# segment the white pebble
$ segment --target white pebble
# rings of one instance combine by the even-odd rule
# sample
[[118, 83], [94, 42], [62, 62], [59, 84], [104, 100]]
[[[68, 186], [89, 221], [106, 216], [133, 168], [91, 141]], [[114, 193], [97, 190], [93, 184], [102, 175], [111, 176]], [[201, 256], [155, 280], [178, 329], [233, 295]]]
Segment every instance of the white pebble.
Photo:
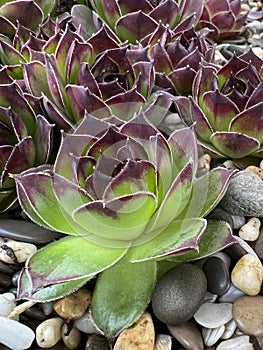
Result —
[[239, 229], [246, 223], [246, 219], [245, 216], [235, 215], [231, 215], [233, 222], [233, 229]]
[[172, 348], [172, 343], [171, 336], [164, 334], [158, 334], [156, 337], [154, 346], [154, 350], [171, 350]]
[[0, 316], [2, 316], [7, 317], [15, 307], [16, 306], [16, 302], [15, 297], [13, 293], [5, 293], [1, 295], [0, 296]]
[[103, 334], [96, 326], [93, 321], [92, 319], [90, 310], [88, 310], [83, 316], [75, 321], [75, 327], [82, 332], [88, 334]]
[[237, 169], [237, 167], [233, 161], [231, 160], [226, 160], [224, 163], [223, 161], [223, 165], [228, 169]]
[[231, 338], [235, 331], [237, 327], [237, 325], [234, 319], [232, 319], [232, 320], [225, 324], [225, 330], [222, 336], [221, 335], [221, 339], [225, 339], [224, 340]]
[[225, 330], [225, 326], [223, 324], [222, 326], [215, 328], [209, 328], [203, 327], [202, 330], [202, 334], [204, 341], [205, 345], [211, 347], [209, 346], [213, 346], [220, 338], [223, 334]]
[[223, 341], [217, 346], [216, 350], [254, 350], [253, 344], [249, 342], [249, 336], [247, 335], [243, 335], [239, 337], [238, 337]]
[[0, 316], [0, 342], [11, 349], [16, 350], [21, 350], [28, 349], [31, 345], [35, 337], [34, 332], [30, 328], [23, 324], [13, 320]]
[[245, 240], [246, 241], [256, 241], [258, 238], [260, 233], [260, 229], [261, 223], [259, 219], [255, 217], [256, 218], [250, 218], [246, 224], [242, 226], [239, 230], [239, 237]]
[[206, 303], [202, 304], [194, 315], [194, 319], [202, 326], [208, 328], [216, 328], [221, 326], [228, 322], [232, 319], [232, 304], [230, 303]]
[[206, 303], [206, 302], [213, 303], [217, 300], [218, 296], [218, 295], [212, 293], [207, 291], [205, 295], [204, 300], [203, 302]]
[[48, 348], [53, 346], [60, 340], [62, 336], [61, 332], [61, 328], [64, 321], [59, 317], [55, 317], [46, 320], [39, 324], [37, 328], [36, 329], [36, 340], [38, 345], [43, 348]]
[[37, 251], [37, 247], [34, 245], [30, 243], [20, 242], [12, 240], [9, 240], [5, 242], [1, 242], [0, 251], [0, 260], [6, 263], [12, 264], [17, 263], [15, 262], [21, 263], [25, 262], [33, 253]]

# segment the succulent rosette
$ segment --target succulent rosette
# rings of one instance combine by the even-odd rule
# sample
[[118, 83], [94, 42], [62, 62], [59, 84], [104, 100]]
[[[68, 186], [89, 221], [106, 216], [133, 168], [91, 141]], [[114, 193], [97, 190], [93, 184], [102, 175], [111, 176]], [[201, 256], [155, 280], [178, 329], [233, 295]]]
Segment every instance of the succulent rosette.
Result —
[[0, 172], [1, 176], [0, 181], [0, 213], [14, 207], [17, 202], [15, 183], [13, 179], [8, 175], [19, 173], [31, 167], [46, 163], [49, 159], [52, 147], [52, 130], [53, 126], [40, 114], [36, 114], [30, 103], [26, 98], [18, 84], [10, 79], [4, 68], [0, 72]]
[[68, 294], [96, 276], [97, 278], [92, 300], [92, 316], [97, 326], [109, 337], [115, 336], [122, 329], [132, 324], [147, 307], [156, 281], [158, 260], [169, 259], [177, 262], [193, 260], [210, 254], [234, 243], [235, 239], [228, 224], [220, 221], [208, 222], [204, 217], [221, 199], [225, 192], [233, 171], [218, 167], [201, 177], [196, 177], [198, 159], [197, 144], [193, 127], [185, 128], [173, 132], [167, 140], [148, 120], [142, 112], [138, 112], [132, 119], [118, 127], [87, 114], [72, 133], [64, 134], [54, 166], [41, 165], [14, 176], [20, 203], [25, 213], [35, 222], [44, 227], [69, 235], [42, 248], [28, 260], [20, 279], [18, 297], [38, 301], [54, 300]]
[[[160, 22], [164, 25], [169, 27], [173, 33], [178, 33], [191, 28], [196, 25], [202, 13], [204, 6], [204, 0], [179, 0], [181, 1], [171, 0], [152, 1], [144, 0], [139, 1], [127, 0], [90, 0], [89, 2], [94, 12], [92, 17], [89, 9], [84, 5], [75, 5], [72, 9], [71, 13], [73, 18], [73, 24], [77, 27], [80, 25], [86, 29], [84, 31], [88, 33], [90, 25], [95, 25], [98, 29], [102, 25], [107, 25], [122, 42], [128, 42], [134, 44], [138, 42], [146, 44], [153, 32], [157, 29]], [[86, 22], [84, 18], [86, 16]]]
[[246, 53], [238, 57], [234, 55], [224, 66], [216, 68], [214, 66], [202, 65], [194, 80], [192, 96], [188, 97], [180, 96], [175, 98], [175, 102], [180, 116], [187, 126], [196, 122], [196, 131], [199, 142], [204, 149], [216, 157], [241, 158], [249, 155], [254, 156], [261, 157], [263, 153], [262, 144], [263, 140], [262, 133], [263, 124], [262, 120], [263, 112], [263, 105], [262, 60], [250, 50]]
[[241, 0], [223, 0], [219, 1], [215, 0], [206, 0], [202, 15], [197, 25], [197, 28], [207, 28], [211, 29], [210, 38], [217, 42], [223, 40], [232, 39], [241, 34], [244, 28], [244, 24], [248, 13], [242, 13], [241, 8]]

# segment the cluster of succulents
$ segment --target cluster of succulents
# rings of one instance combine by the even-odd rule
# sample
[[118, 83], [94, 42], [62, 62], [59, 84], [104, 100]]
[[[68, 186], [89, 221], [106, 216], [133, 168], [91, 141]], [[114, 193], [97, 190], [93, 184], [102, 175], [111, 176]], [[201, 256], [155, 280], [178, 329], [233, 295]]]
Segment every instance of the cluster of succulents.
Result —
[[[249, 155], [261, 157], [262, 153], [262, 61], [250, 51], [222, 65], [215, 59], [215, 42], [241, 34], [245, 19], [238, 0], [227, 0], [220, 2], [209, 0], [142, 0], [91, 0], [85, 4], [75, 4], [68, 13], [58, 13], [53, 0], [19, 0], [7, 2], [0, 7], [0, 171], [0, 212], [20, 211], [30, 220], [49, 229], [65, 233], [65, 237], [38, 250], [27, 262], [19, 281], [18, 298], [42, 301], [57, 299], [79, 288], [92, 278], [96, 280], [92, 301], [92, 316], [97, 326], [109, 337], [113, 337], [136, 320], [148, 305], [157, 277], [158, 266], [163, 259], [175, 263], [199, 259], [236, 242], [229, 225], [225, 222], [209, 221], [207, 216], [223, 197], [234, 171], [216, 167], [201, 177], [197, 176], [198, 159], [203, 149], [215, 157], [241, 158]], [[186, 126], [167, 135], [160, 127], [166, 116], [176, 110]], [[29, 17], [19, 10], [22, 5], [28, 8]], [[104, 295], [106, 289], [111, 298]], [[119, 294], [114, 291], [118, 284]]]

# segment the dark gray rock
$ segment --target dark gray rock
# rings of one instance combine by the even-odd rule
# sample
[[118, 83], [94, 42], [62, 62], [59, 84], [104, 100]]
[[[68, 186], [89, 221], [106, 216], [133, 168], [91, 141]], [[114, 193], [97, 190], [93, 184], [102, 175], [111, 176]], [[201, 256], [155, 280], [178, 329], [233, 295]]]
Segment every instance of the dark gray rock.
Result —
[[207, 281], [204, 272], [197, 266], [189, 263], [185, 263], [174, 267], [162, 276], [157, 283], [152, 296], [152, 305], [153, 311], [156, 317], [163, 322], [170, 325], [178, 325], [190, 319], [202, 303], [204, 299], [207, 289]]
[[253, 173], [247, 170], [243, 170], [236, 174], [231, 180], [229, 184], [228, 188], [224, 197], [220, 202], [220, 206], [231, 214], [252, 217], [263, 217], [263, 182], [260, 177]]
[[90, 336], [86, 343], [85, 350], [110, 350], [110, 347], [107, 341], [103, 336], [94, 334]]
[[207, 290], [212, 293], [217, 295], [221, 295], [225, 293], [226, 293], [230, 286], [230, 277], [229, 272], [226, 265], [223, 260], [217, 257], [209, 257], [205, 262], [203, 266], [203, 270], [205, 273], [207, 280]]

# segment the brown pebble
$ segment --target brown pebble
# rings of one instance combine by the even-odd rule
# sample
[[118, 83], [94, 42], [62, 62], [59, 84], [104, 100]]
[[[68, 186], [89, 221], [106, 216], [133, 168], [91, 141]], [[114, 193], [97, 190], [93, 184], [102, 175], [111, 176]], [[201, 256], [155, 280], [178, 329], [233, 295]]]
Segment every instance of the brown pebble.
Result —
[[205, 154], [199, 158], [198, 163], [197, 176], [199, 177], [207, 173], [210, 169], [211, 156], [209, 154]]
[[173, 326], [167, 325], [169, 326], [167, 326], [170, 332], [181, 344], [187, 350], [203, 350], [204, 348], [202, 337], [198, 329], [194, 323], [190, 321], [185, 322], [179, 325]]
[[123, 330], [120, 334], [114, 346], [113, 350], [154, 350], [154, 346], [155, 336], [154, 327], [152, 319], [150, 313], [146, 311], [142, 315], [137, 322], [135, 322], [132, 326], [128, 328]]
[[251, 165], [249, 166], [244, 170], [252, 171], [250, 172], [252, 172], [259, 176], [262, 180], [263, 178], [263, 170], [260, 168], [256, 166]]
[[91, 292], [89, 291], [85, 288], [82, 288], [68, 296], [54, 302], [53, 307], [55, 312], [61, 317], [65, 319], [78, 319], [82, 317], [85, 313], [90, 303], [91, 297]]
[[232, 311], [234, 319], [238, 326], [240, 330], [249, 335], [262, 336], [263, 334], [263, 297], [258, 295], [259, 296], [244, 296], [240, 298], [234, 302]]

